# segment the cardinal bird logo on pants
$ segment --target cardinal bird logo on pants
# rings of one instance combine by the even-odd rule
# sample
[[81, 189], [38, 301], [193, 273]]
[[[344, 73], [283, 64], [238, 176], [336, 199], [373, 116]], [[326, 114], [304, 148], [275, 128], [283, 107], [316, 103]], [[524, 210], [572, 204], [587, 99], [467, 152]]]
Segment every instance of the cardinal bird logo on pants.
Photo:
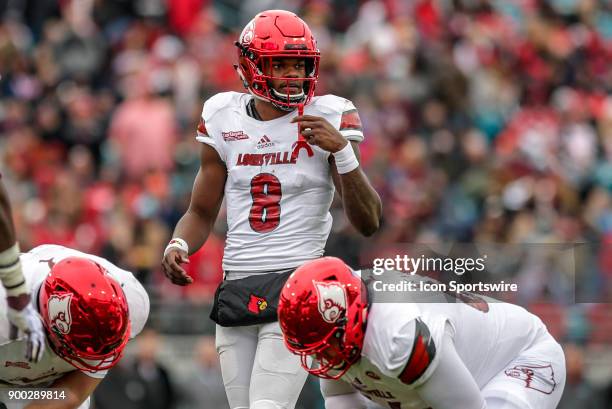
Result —
[[256, 296], [256, 295], [251, 294], [250, 297], [249, 302], [247, 307], [249, 311], [255, 314], [258, 314], [266, 309], [268, 305], [267, 301], [265, 298]]

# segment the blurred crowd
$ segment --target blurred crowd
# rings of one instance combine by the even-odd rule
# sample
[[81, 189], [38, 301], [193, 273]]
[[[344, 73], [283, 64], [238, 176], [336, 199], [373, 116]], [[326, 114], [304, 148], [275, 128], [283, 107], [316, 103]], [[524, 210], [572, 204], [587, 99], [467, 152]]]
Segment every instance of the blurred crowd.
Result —
[[[22, 249], [51, 241], [97, 254], [135, 272], [164, 312], [208, 305], [220, 277], [225, 227], [223, 209], [213, 235], [187, 268], [196, 283], [183, 289], [167, 283], [160, 273], [160, 257], [176, 222], [186, 208], [199, 160], [195, 131], [204, 101], [217, 92], [242, 89], [233, 67], [237, 34], [256, 12], [273, 7], [299, 12], [315, 33], [322, 56], [317, 94], [333, 93], [353, 100], [359, 111], [367, 138], [361, 145], [363, 167], [384, 202], [382, 230], [371, 238], [361, 239], [346, 221], [337, 202], [332, 210], [335, 219], [327, 253], [340, 256], [355, 266], [367, 264], [371, 256], [402, 242], [444, 243], [471, 242], [519, 244], [588, 243], [587, 257], [579, 258], [571, 278], [576, 284], [573, 300], [560, 299], [554, 257], [518, 257], [530, 286], [529, 300], [522, 300], [542, 316], [557, 337], [581, 344], [612, 342], [612, 314], [607, 304], [569, 304], [575, 300], [592, 303], [612, 302], [612, 3], [606, 0], [266, 0], [256, 1], [218, 0], [0, 0], [0, 146], [2, 175], [9, 188]], [[176, 313], [167, 321], [178, 322]]]
[[[366, 139], [361, 145], [363, 166], [384, 201], [384, 218], [381, 232], [366, 241], [353, 232], [337, 202], [332, 210], [335, 221], [327, 253], [340, 256], [356, 267], [367, 264], [371, 256], [402, 242], [589, 243], [589, 258], [572, 271], [577, 298], [589, 302], [612, 301], [612, 162], [612, 5], [606, 0], [385, 0], [238, 1], [176, 0], [29, 0], [4, 2], [0, 32], [0, 124], [3, 173], [11, 189], [22, 249], [53, 241], [101, 255], [133, 271], [159, 298], [207, 305], [220, 277], [225, 220], [223, 210], [214, 235], [188, 266], [196, 284], [183, 288], [170, 285], [159, 274], [160, 255], [178, 218], [186, 208], [199, 160], [195, 130], [204, 100], [219, 91], [242, 89], [234, 69], [235, 40], [244, 24], [261, 9], [279, 7], [299, 12], [314, 30], [323, 57], [317, 93], [332, 93], [352, 99], [361, 113]], [[519, 257], [537, 261], [518, 269], [526, 272], [530, 302], [551, 296], [561, 303], [568, 295], [556, 288], [563, 272], [545, 257]]]

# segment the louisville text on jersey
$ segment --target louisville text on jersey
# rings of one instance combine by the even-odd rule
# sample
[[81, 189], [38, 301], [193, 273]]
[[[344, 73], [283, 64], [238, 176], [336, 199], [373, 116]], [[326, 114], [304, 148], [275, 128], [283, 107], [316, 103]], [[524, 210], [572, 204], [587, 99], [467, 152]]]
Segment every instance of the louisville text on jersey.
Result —
[[236, 166], [252, 166], [273, 165], [292, 164], [296, 164], [301, 150], [305, 149], [309, 157], [313, 156], [313, 149], [305, 142], [302, 144], [296, 143], [293, 150], [291, 151], [263, 153], [240, 153], [237, 158]]

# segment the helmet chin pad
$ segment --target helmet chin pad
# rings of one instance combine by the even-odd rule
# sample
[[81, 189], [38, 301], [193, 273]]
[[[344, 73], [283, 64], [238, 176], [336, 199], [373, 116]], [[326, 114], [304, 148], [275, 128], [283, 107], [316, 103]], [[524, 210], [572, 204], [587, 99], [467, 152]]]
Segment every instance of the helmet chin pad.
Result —
[[290, 112], [294, 110], [296, 104], [302, 103], [306, 100], [306, 95], [303, 90], [299, 94], [295, 94], [279, 93], [275, 88], [270, 87], [270, 92], [274, 98], [291, 105], [287, 105], [275, 103], [274, 99], [269, 99], [272, 105], [281, 110]]

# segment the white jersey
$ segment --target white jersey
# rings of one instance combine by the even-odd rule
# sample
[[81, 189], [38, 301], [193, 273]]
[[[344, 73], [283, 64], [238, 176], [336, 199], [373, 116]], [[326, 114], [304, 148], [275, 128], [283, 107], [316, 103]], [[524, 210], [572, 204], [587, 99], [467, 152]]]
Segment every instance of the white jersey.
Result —
[[[119, 282], [127, 298], [131, 325], [131, 337], [135, 336], [144, 328], [149, 312], [149, 299], [147, 293], [135, 277], [129, 272], [121, 269], [102, 258], [57, 245], [43, 245], [21, 255], [22, 269], [32, 296], [32, 302], [36, 308], [38, 290], [49, 272], [51, 265], [65, 258], [73, 256], [85, 257], [93, 260], [103, 266], [113, 278]], [[25, 349], [25, 339], [9, 340], [9, 325], [6, 315], [7, 310], [5, 289], [0, 285], [0, 385], [36, 387], [44, 387], [49, 385], [64, 374], [77, 369], [57, 355], [52, 349], [47, 342], [43, 358], [39, 363], [33, 363], [27, 362], [24, 357]], [[87, 375], [96, 378], [102, 378], [107, 374], [107, 370], [95, 372], [82, 371]]]
[[481, 389], [514, 359], [543, 337], [549, 337], [546, 327], [539, 318], [518, 306], [500, 302], [486, 297], [476, 296], [468, 304], [461, 302], [417, 303], [372, 303], [367, 320], [367, 327], [360, 361], [353, 365], [342, 378], [365, 396], [385, 407], [400, 409], [424, 409], [429, 406], [422, 400], [414, 389], [427, 381], [439, 362], [440, 348], [447, 322], [453, 333], [454, 344], [458, 355]]
[[[329, 153], [315, 146], [301, 147], [295, 143], [298, 139], [298, 124], [289, 122], [298, 115], [297, 110], [274, 120], [260, 121], [247, 115], [246, 107], [252, 95], [226, 91], [214, 96], [205, 102], [196, 140], [214, 147], [225, 164], [228, 174], [225, 189], [228, 229], [223, 262], [224, 270], [246, 272], [269, 271], [296, 267], [307, 261], [322, 256], [331, 227], [332, 219], [329, 210], [334, 194], [334, 188], [329, 165]], [[363, 136], [357, 111], [351, 101], [332, 95], [315, 97], [304, 109], [304, 114], [324, 117], [349, 140], [360, 142]]]

